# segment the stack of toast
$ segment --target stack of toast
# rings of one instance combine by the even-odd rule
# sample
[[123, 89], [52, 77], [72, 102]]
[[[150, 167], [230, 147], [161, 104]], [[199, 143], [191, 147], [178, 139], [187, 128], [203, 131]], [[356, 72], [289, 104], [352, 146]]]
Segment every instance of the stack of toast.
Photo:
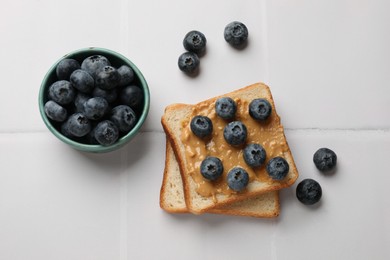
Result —
[[[160, 207], [169, 213], [191, 213], [195, 214], [210, 213], [270, 218], [280, 215], [279, 190], [291, 186], [299, 176], [281, 124], [280, 119], [276, 112], [274, 102], [269, 87], [262, 83], [257, 83], [229, 93], [203, 101], [195, 105], [181, 104], [172, 104], [166, 108], [161, 120], [163, 128], [166, 134], [166, 156], [163, 180], [160, 193]], [[267, 153], [266, 163], [272, 158], [278, 156], [282, 157], [289, 163], [289, 170], [286, 177], [281, 180], [274, 180], [268, 176], [265, 165], [255, 169], [250, 168], [242, 159], [242, 147], [231, 147], [220, 137], [224, 126], [229, 122], [218, 117], [215, 112], [215, 101], [221, 97], [231, 97], [237, 104], [236, 120], [243, 122], [248, 127], [248, 135], [246, 143], [259, 143], [264, 147]], [[216, 183], [203, 179], [200, 174], [200, 162], [208, 156], [223, 158], [224, 170], [221, 180]], [[229, 189], [225, 183], [227, 173], [232, 166], [240, 166], [249, 172], [249, 185], [242, 191], [237, 192]], [[255, 122], [248, 114], [248, 105], [252, 99], [263, 98], [268, 100], [272, 106], [271, 116], [264, 122]], [[197, 115], [202, 115], [210, 118], [214, 127], [212, 137], [206, 140], [200, 139], [192, 134], [190, 128], [190, 120]]]

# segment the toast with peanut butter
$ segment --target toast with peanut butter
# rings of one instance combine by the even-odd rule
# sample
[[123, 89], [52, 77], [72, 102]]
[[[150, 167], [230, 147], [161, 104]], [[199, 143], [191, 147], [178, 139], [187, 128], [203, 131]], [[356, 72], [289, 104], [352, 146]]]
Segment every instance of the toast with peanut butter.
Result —
[[[179, 166], [183, 184], [184, 195], [187, 209], [192, 213], [199, 214], [236, 202], [252, 198], [264, 193], [278, 190], [291, 186], [298, 177], [298, 172], [285, 136], [283, 127], [280, 122], [280, 118], [276, 112], [275, 105], [269, 87], [262, 83], [257, 83], [232, 92], [206, 100], [194, 105], [180, 104], [174, 104], [167, 107], [161, 120], [165, 132], [170, 141]], [[223, 165], [223, 172], [221, 178], [212, 181], [206, 180], [200, 172], [200, 166], [203, 160], [210, 156], [219, 158]], [[243, 158], [243, 148], [248, 144], [259, 144], [265, 149], [266, 155], [265, 162], [261, 166], [250, 167]], [[245, 143], [238, 145], [228, 143], [224, 134], [225, 127], [232, 121], [240, 121], [247, 128]], [[234, 120], [226, 120], [217, 115], [215, 109], [215, 102], [222, 97], [229, 97], [235, 101], [236, 109]], [[288, 171], [284, 179], [276, 180], [270, 177], [266, 169], [266, 165], [273, 157], [282, 157], [288, 164]], [[256, 120], [249, 114], [249, 104], [256, 99], [266, 99], [272, 107], [271, 112], [267, 119], [262, 121]], [[238, 191], [231, 188], [227, 182], [227, 175], [229, 171], [238, 166], [246, 172], [249, 180], [243, 190]], [[212, 133], [206, 137], [200, 137], [194, 133], [191, 127], [191, 120], [197, 116], [206, 116], [212, 121]]]
[[[189, 212], [185, 203], [183, 185], [179, 167], [171, 145], [167, 139], [166, 146], [166, 153], [165, 166], [163, 180], [160, 192], [160, 207], [166, 211], [172, 213], [187, 213]], [[262, 218], [270, 218], [278, 216], [280, 211], [278, 191], [270, 191], [272, 192], [265, 193], [256, 197], [226, 205], [219, 208], [211, 209], [208, 213], [222, 214], [227, 215], [244, 216]]]

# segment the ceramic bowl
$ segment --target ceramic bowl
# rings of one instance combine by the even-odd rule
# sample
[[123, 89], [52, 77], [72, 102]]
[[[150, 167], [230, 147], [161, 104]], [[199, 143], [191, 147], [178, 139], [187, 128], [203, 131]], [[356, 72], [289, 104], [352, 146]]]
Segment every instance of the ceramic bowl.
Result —
[[[90, 47], [71, 52], [65, 55], [52, 65], [45, 76], [41, 84], [38, 101], [39, 101], [39, 108], [42, 119], [49, 130], [60, 140], [66, 144], [78, 150], [95, 153], [109, 152], [118, 149], [126, 144], [138, 134], [148, 114], [150, 102], [150, 95], [147, 83], [141, 72], [134, 63], [124, 56], [111, 50], [97, 47]], [[143, 105], [136, 111], [138, 119], [136, 125], [128, 133], [122, 134], [116, 142], [111, 145], [106, 146], [97, 144], [89, 144], [87, 140], [82, 138], [78, 139], [74, 138], [69, 138], [61, 133], [61, 123], [55, 122], [48, 118], [45, 112], [44, 106], [48, 99], [48, 89], [56, 80], [57, 82], [56, 68], [59, 62], [66, 58], [76, 59], [81, 64], [84, 59], [94, 55], [103, 55], [110, 61], [112, 66], [118, 68], [122, 65], [128, 65], [134, 72], [134, 79], [133, 83], [141, 88], [143, 92]]]

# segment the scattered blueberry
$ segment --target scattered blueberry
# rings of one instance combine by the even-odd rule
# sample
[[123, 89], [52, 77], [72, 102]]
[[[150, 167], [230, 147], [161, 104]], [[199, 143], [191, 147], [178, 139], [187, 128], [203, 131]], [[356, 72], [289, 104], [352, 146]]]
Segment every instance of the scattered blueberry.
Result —
[[280, 180], [284, 179], [287, 175], [289, 171], [289, 165], [287, 161], [284, 158], [280, 157], [274, 157], [268, 162], [266, 166], [266, 170], [271, 178], [275, 180]]
[[96, 74], [106, 66], [110, 66], [111, 64], [107, 58], [101, 55], [95, 55], [88, 57], [82, 61], [81, 68], [82, 69], [88, 72], [91, 76], [95, 78]]
[[92, 76], [87, 72], [84, 70], [78, 69], [74, 71], [73, 72], [70, 76], [70, 81], [72, 84], [72, 86], [81, 92], [85, 93], [89, 93], [93, 90], [94, 86], [94, 80]]
[[119, 137], [119, 133], [118, 129], [114, 123], [108, 120], [104, 120], [104, 121], [99, 122], [93, 131], [94, 131], [94, 136], [98, 143], [102, 145], [107, 146], [112, 144], [116, 142]]
[[138, 107], [143, 104], [144, 95], [142, 89], [139, 87], [135, 85], [131, 85], [122, 89], [121, 93], [120, 94], [120, 98], [122, 103], [131, 107], [134, 108]]
[[58, 80], [69, 80], [69, 78], [72, 72], [78, 69], [80, 69], [80, 65], [79, 62], [73, 59], [62, 59], [58, 64], [56, 68], [56, 73]]
[[237, 108], [235, 101], [232, 98], [228, 97], [222, 97], [217, 100], [215, 104], [215, 110], [218, 116], [219, 116], [224, 119], [232, 119], [236, 116], [235, 115]]
[[117, 69], [117, 70], [120, 75], [120, 79], [119, 86], [125, 86], [130, 84], [134, 79], [134, 72], [130, 67], [126, 65], [122, 65], [122, 66]]
[[224, 31], [224, 37], [227, 42], [234, 47], [239, 47], [243, 46], [246, 42], [248, 37], [248, 29], [243, 23], [236, 21], [227, 24]]
[[244, 144], [246, 140], [247, 136], [247, 129], [245, 125], [242, 122], [238, 121], [233, 121], [226, 125], [224, 129], [224, 137], [225, 139], [230, 145], [237, 146]]
[[337, 162], [337, 156], [334, 151], [331, 150], [327, 148], [319, 148], [315, 153], [313, 157], [313, 161], [318, 170], [325, 172], [331, 170], [336, 166]]
[[100, 88], [94, 88], [92, 92], [92, 96], [95, 97], [101, 97], [107, 100], [108, 103], [112, 103], [116, 101], [118, 96], [118, 93], [117, 88], [115, 88], [111, 90], [104, 90]]
[[202, 55], [205, 51], [207, 41], [205, 35], [198, 31], [194, 30], [189, 32], [185, 35], [183, 42], [183, 45], [186, 50], [197, 54], [198, 55]]
[[107, 113], [108, 107], [108, 103], [104, 98], [100, 97], [92, 97], [85, 102], [83, 111], [86, 117], [91, 120], [96, 120], [100, 119]]
[[322, 189], [319, 183], [316, 181], [312, 179], [304, 179], [297, 185], [296, 192], [296, 196], [300, 202], [301, 202], [306, 205], [312, 205], [316, 203], [321, 199], [322, 195]]
[[179, 56], [178, 63], [179, 69], [184, 72], [188, 74], [192, 74], [196, 73], [199, 67], [200, 63], [200, 61], [198, 55], [192, 52], [186, 52]]
[[120, 105], [115, 107], [111, 110], [111, 115], [110, 120], [118, 127], [119, 131], [125, 133], [130, 131], [135, 125], [137, 121], [137, 118], [135, 112], [128, 106], [124, 105]]
[[51, 100], [50, 100], [45, 103], [44, 108], [45, 113], [47, 116], [49, 118], [55, 121], [60, 122], [64, 121], [67, 117], [67, 110], [63, 107], [55, 102]]
[[217, 180], [222, 174], [223, 172], [223, 166], [222, 162], [219, 158], [210, 156], [205, 159], [202, 162], [200, 166], [200, 171], [203, 177], [208, 180], [213, 181]]
[[75, 91], [70, 82], [65, 80], [61, 80], [54, 82], [49, 88], [49, 92], [48, 94], [50, 99], [61, 105], [65, 105], [70, 103], [74, 100], [76, 92]]
[[272, 107], [268, 100], [261, 98], [252, 100], [249, 106], [249, 113], [252, 118], [259, 121], [263, 121], [267, 119], [271, 114], [272, 110]]
[[95, 86], [105, 90], [109, 90], [113, 89], [119, 85], [120, 81], [120, 75], [119, 73], [114, 67], [110, 66], [104, 66], [97, 74], [96, 72], [95, 81]]
[[66, 122], [65, 122], [67, 129], [67, 130], [72, 136], [79, 137], [85, 136], [91, 129], [91, 124], [87, 117], [84, 114], [80, 113], [77, 113], [70, 115]]
[[264, 148], [261, 145], [253, 143], [248, 145], [244, 148], [243, 155], [245, 162], [251, 167], [257, 167], [261, 166], [265, 162], [266, 156], [266, 152]]
[[235, 191], [241, 191], [244, 189], [245, 189], [249, 182], [249, 176], [248, 174], [243, 168], [239, 167], [235, 167], [229, 171], [227, 175], [227, 183], [230, 189], [234, 190]]
[[198, 116], [193, 117], [190, 124], [191, 131], [197, 136], [201, 138], [204, 138], [210, 136], [213, 130], [213, 125], [211, 119], [206, 116], [202, 116], [198, 115]]

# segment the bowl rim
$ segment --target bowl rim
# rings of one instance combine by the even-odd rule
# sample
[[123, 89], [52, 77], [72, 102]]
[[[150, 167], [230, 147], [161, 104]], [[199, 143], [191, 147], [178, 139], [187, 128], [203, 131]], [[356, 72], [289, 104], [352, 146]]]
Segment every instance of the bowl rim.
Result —
[[[88, 48], [83, 48], [72, 51], [64, 55], [53, 64], [46, 73], [41, 83], [38, 97], [38, 101], [40, 114], [46, 126], [58, 139], [76, 149], [81, 151], [97, 153], [108, 152], [116, 150], [128, 143], [138, 132], [146, 119], [149, 112], [150, 104], [150, 93], [148, 85], [143, 75], [136, 65], [125, 56], [115, 51], [109, 49], [98, 47], [86, 47]], [[44, 101], [46, 98], [46, 92], [49, 79], [59, 62], [66, 58], [81, 54], [87, 54], [85, 53], [96, 54], [107, 54], [118, 58], [128, 63], [133, 70], [140, 83], [144, 93], [144, 104], [141, 115], [133, 129], [129, 132], [121, 137], [112, 145], [106, 146], [95, 144], [86, 144], [75, 141], [61, 134], [51, 123], [44, 110]]]

